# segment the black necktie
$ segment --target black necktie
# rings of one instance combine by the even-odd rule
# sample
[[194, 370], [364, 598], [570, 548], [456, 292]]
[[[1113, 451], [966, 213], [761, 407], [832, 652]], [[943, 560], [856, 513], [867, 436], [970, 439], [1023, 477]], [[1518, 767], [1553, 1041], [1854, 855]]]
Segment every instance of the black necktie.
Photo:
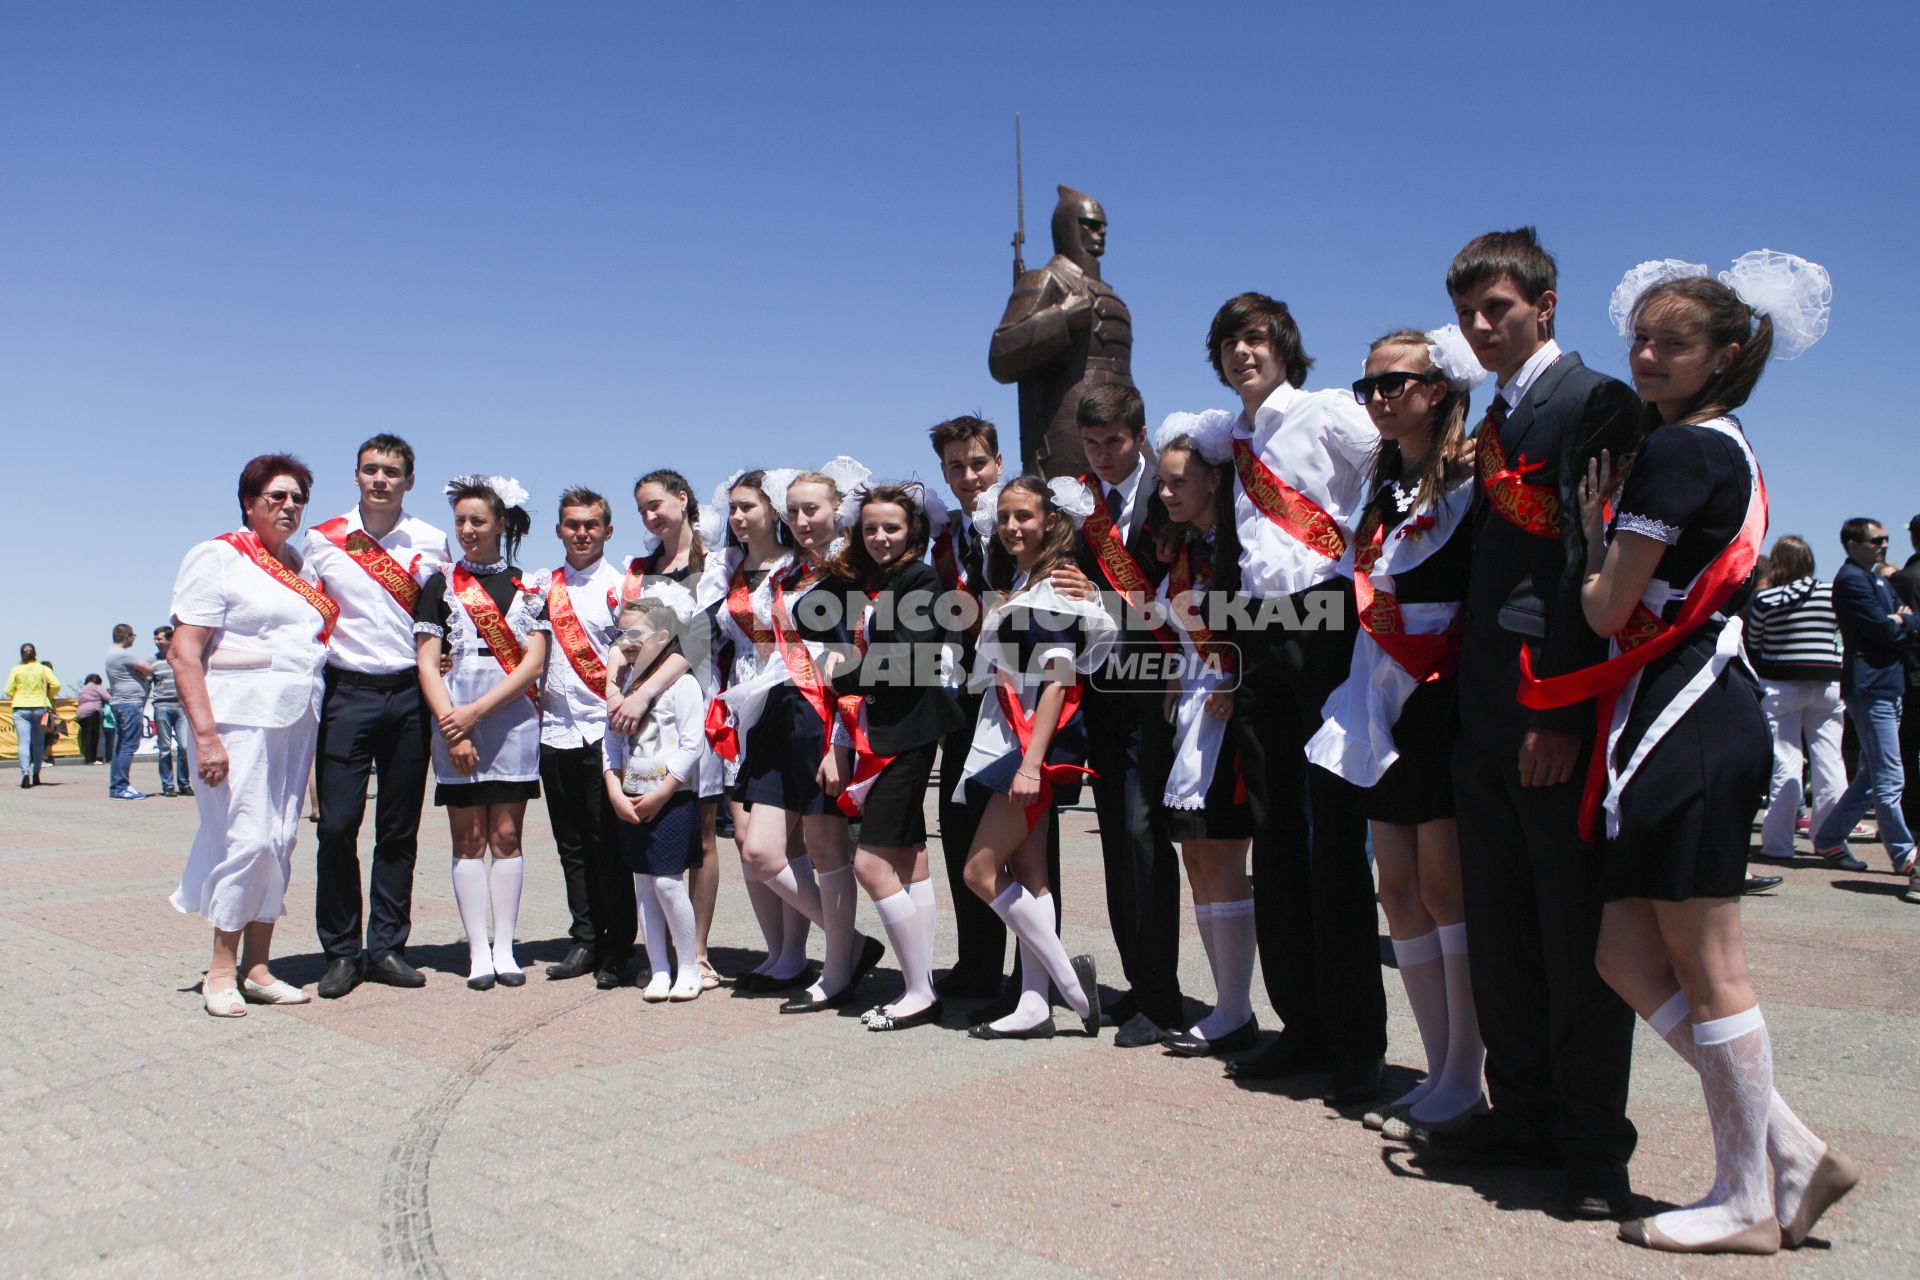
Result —
[[1488, 408], [1485, 420], [1487, 427], [1497, 434], [1503, 427], [1508, 415], [1508, 406], [1504, 397], [1496, 392]]
[[1123, 499], [1118, 487], [1114, 486], [1106, 489], [1104, 500], [1107, 511], [1111, 519], [1118, 525], [1121, 521], [1121, 515], [1124, 505]]

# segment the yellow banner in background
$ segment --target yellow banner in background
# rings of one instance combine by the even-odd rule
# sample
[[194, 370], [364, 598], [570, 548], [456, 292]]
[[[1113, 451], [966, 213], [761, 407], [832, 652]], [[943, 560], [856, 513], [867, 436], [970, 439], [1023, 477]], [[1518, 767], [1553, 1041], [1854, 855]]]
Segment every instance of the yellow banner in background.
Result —
[[[52, 759], [78, 758], [80, 754], [77, 720], [77, 700], [70, 698], [55, 698], [52, 713], [61, 723], [64, 732], [54, 741]], [[19, 753], [10, 701], [0, 700], [0, 759], [17, 760]]]

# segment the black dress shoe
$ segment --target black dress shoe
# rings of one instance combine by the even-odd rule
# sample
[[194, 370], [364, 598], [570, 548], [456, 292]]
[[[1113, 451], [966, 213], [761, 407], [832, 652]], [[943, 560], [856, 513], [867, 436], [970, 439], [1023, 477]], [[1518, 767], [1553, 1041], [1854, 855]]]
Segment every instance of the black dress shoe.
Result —
[[619, 962], [604, 962], [594, 974], [595, 986], [601, 990], [636, 985], [642, 970], [648, 967], [648, 962], [643, 955], [636, 953]]
[[1137, 1013], [1118, 1028], [1113, 1041], [1114, 1045], [1121, 1048], [1145, 1047], [1162, 1043], [1170, 1033], [1143, 1013]]
[[1777, 875], [1753, 875], [1746, 878], [1742, 892], [1746, 896], [1765, 892], [1774, 889], [1783, 883], [1784, 877]]
[[[1103, 1022], [1116, 1027], [1122, 1027], [1140, 1012], [1138, 1005], [1132, 994], [1128, 993], [1101, 1008]], [[1089, 992], [1092, 998], [1095, 993]]]
[[1565, 1207], [1571, 1217], [1592, 1221], [1624, 1219], [1631, 1211], [1633, 1198], [1626, 1168], [1607, 1159], [1576, 1158], [1568, 1161], [1565, 1186]]
[[1185, 1031], [1170, 1033], [1164, 1042], [1166, 1047], [1177, 1056], [1200, 1058], [1233, 1054], [1252, 1047], [1259, 1034], [1257, 1019], [1250, 1017], [1246, 1023], [1224, 1035], [1210, 1040]]
[[363, 976], [361, 961], [358, 957], [350, 958], [337, 958], [331, 961], [325, 973], [316, 985], [316, 994], [322, 999], [337, 999], [347, 994], [361, 983]]
[[477, 991], [486, 991], [492, 989], [496, 984], [498, 975], [491, 973], [475, 976], [466, 979], [466, 985], [471, 989]]
[[577, 944], [572, 946], [561, 962], [547, 967], [546, 975], [549, 980], [565, 980], [588, 975], [596, 970], [596, 959], [592, 948]]
[[1083, 1019], [1083, 1029], [1088, 1036], [1097, 1036], [1103, 1020], [1103, 1011], [1099, 1002], [1095, 962], [1091, 956], [1083, 954], [1071, 958], [1070, 963], [1088, 1004], [1089, 1012]]
[[969, 1037], [985, 1040], [1028, 1040], [1053, 1038], [1056, 1031], [1055, 1022], [1049, 1017], [1031, 1028], [1019, 1031], [1007, 1031], [997, 1030], [989, 1023], [984, 1022], [971, 1026], [968, 1031]]
[[943, 1004], [937, 1000], [930, 1005], [914, 1014], [897, 1017], [883, 1012], [877, 1013], [866, 1021], [869, 1031], [880, 1032], [899, 1031], [940, 1022], [944, 1014]]
[[1000, 995], [1002, 980], [999, 976], [990, 974], [970, 975], [956, 970], [948, 973], [934, 983], [934, 990], [941, 998], [964, 999], [990, 999]]
[[1231, 1061], [1226, 1065], [1225, 1073], [1229, 1078], [1246, 1080], [1283, 1079], [1329, 1069], [1330, 1064], [1323, 1050], [1309, 1046], [1297, 1039], [1290, 1039], [1284, 1031], [1275, 1041], [1248, 1056]]
[[397, 954], [390, 952], [371, 962], [367, 967], [365, 976], [367, 981], [403, 988], [420, 988], [426, 986], [426, 978], [420, 971]]
[[1381, 1081], [1384, 1059], [1376, 1058], [1342, 1064], [1333, 1068], [1323, 1100], [1330, 1106], [1342, 1107], [1369, 1101], [1381, 1091]]
[[1543, 1131], [1525, 1128], [1504, 1121], [1498, 1112], [1472, 1116], [1466, 1124], [1433, 1129], [1416, 1125], [1412, 1137], [1434, 1158], [1443, 1162], [1482, 1165], [1503, 1165], [1520, 1168], [1550, 1169], [1562, 1167], [1563, 1161], [1550, 1136]]

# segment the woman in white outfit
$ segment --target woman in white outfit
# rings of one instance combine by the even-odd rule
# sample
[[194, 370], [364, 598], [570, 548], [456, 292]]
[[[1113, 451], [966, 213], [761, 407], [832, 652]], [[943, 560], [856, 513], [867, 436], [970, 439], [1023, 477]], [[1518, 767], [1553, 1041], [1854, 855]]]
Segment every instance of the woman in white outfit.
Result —
[[309, 468], [287, 455], [261, 455], [248, 463], [238, 482], [244, 528], [194, 546], [183, 561], [174, 585], [171, 614], [175, 630], [171, 659], [182, 706], [191, 728], [191, 764], [203, 785], [194, 789], [200, 824], [172, 904], [181, 912], [203, 915], [214, 927], [213, 955], [203, 985], [204, 1008], [215, 1017], [241, 1017], [248, 1003], [303, 1004], [310, 996], [271, 974], [268, 963], [274, 924], [282, 914], [307, 775], [315, 748], [326, 645], [339, 607], [319, 589], [290, 538], [300, 525], [313, 482]]

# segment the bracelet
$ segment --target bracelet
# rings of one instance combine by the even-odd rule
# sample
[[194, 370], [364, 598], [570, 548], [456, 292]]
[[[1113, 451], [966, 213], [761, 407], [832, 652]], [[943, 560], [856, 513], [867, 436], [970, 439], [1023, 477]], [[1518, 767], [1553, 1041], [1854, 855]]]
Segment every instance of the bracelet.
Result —
[[1016, 777], [1032, 777], [1037, 780], [1041, 776], [1038, 770], [1020, 769], [1016, 771]]

